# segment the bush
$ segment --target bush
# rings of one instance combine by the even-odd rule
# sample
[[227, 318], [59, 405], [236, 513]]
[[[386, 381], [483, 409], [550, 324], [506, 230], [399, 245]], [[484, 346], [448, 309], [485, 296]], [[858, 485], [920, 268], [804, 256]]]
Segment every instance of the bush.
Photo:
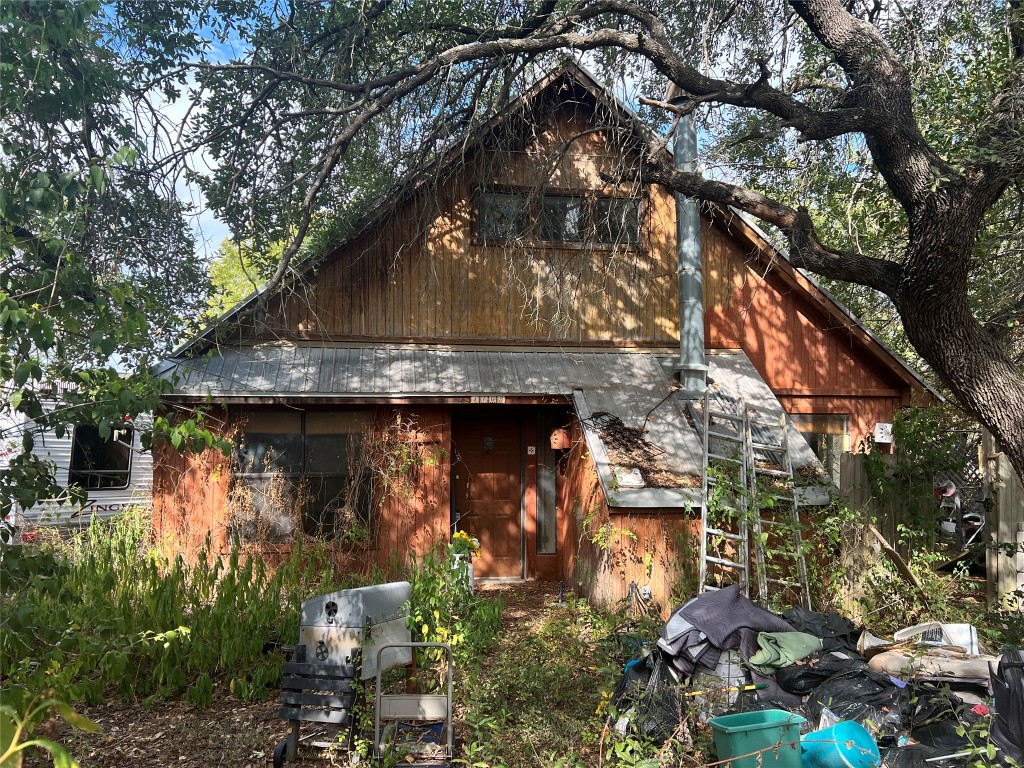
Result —
[[196, 565], [186, 564], [180, 557], [167, 561], [150, 553], [148, 520], [140, 513], [109, 522], [97, 522], [70, 540], [45, 549], [11, 548], [5, 551], [0, 582], [0, 698], [19, 708], [37, 691], [52, 690], [58, 699], [99, 703], [110, 693], [129, 697], [170, 696], [185, 692], [193, 704], [210, 705], [215, 682], [225, 684], [238, 699], [265, 699], [280, 679], [283, 657], [278, 648], [297, 639], [301, 600], [320, 592], [354, 585], [351, 578], [338, 578], [322, 548], [297, 546], [288, 560], [273, 573], [259, 557], [245, 557], [235, 548], [226, 559], [201, 553]]
[[410, 605], [409, 626], [415, 641], [449, 643], [457, 660], [465, 660], [482, 654], [492, 645], [496, 637], [502, 610], [500, 601], [486, 599], [474, 593], [468, 579], [467, 560], [456, 561], [450, 546], [440, 545], [418, 559], [414, 555], [410, 561], [408, 575], [412, 590]]

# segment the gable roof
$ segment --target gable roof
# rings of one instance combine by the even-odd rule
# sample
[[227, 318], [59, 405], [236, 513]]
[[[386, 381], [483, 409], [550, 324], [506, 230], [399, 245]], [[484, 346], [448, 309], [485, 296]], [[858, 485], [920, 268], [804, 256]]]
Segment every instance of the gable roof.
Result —
[[[469, 153], [479, 147], [493, 132], [525, 114], [528, 108], [546, 92], [562, 83], [577, 87], [594, 99], [595, 104], [621, 119], [645, 146], [660, 138], [640, 119], [638, 114], [597, 81], [584, 67], [567, 59], [475, 129], [469, 139], [452, 145], [435, 160], [409, 173], [390, 190], [368, 206], [344, 240], [333, 243], [321, 253], [312, 255], [296, 266], [294, 272], [306, 274], [316, 269], [323, 260], [388, 217], [402, 204], [442, 175], [452, 172]], [[923, 388], [940, 400], [945, 400], [923, 377], [872, 333], [853, 313], [807, 273], [796, 268], [784, 253], [776, 248], [762, 230], [739, 210], [712, 205], [711, 210], [720, 214], [712, 219], [713, 223], [746, 240], [760, 259], [792, 287], [808, 297], [813, 305], [846, 328], [882, 366], [910, 386]], [[243, 313], [250, 310], [267, 295], [268, 286], [264, 285], [237, 304], [196, 336], [181, 344], [170, 356], [179, 358], [216, 345], [218, 331], [233, 324]], [[665, 147], [664, 151], [671, 155], [671, 148]]]
[[[456, 142], [433, 161], [408, 173], [385, 193], [366, 206], [366, 212], [356, 220], [345, 239], [332, 243], [319, 254], [313, 254], [295, 267], [294, 273], [308, 273], [333, 253], [374, 227], [426, 186], [437, 181], [439, 175], [450, 173], [472, 150], [479, 147], [493, 132], [522, 114], [547, 91], [557, 86], [560, 81], [580, 88], [601, 106], [623, 119], [625, 125], [647, 140], [656, 139], [656, 134], [642, 122], [637, 114], [600, 84], [584, 67], [570, 60], [564, 62], [542, 77], [505, 107], [475, 128], [468, 140]], [[197, 335], [178, 346], [172, 353], [171, 357], [180, 357], [200, 346], [216, 344], [216, 331], [229, 324], [267, 295], [269, 284], [264, 284], [217, 319]]]

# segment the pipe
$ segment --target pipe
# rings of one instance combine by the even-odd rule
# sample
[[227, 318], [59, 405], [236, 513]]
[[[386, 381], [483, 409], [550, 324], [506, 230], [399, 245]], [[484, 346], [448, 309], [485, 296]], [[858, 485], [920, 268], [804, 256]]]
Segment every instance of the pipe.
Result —
[[[705, 357], [702, 255], [699, 206], [695, 199], [676, 193], [677, 244], [680, 320], [679, 324], [680, 352], [677, 371], [682, 390], [680, 397], [696, 399], [701, 396], [706, 386], [708, 368]], [[679, 116], [673, 136], [673, 153], [675, 169], [692, 174], [697, 171], [697, 133], [690, 115]], [[674, 103], [682, 103], [686, 99], [677, 99]]]

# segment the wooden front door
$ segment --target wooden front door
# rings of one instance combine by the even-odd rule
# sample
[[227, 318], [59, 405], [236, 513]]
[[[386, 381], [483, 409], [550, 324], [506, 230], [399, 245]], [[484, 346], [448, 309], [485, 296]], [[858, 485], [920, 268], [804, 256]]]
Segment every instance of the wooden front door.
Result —
[[457, 528], [477, 537], [481, 544], [480, 556], [475, 562], [475, 575], [481, 577], [510, 577], [521, 578], [523, 574], [521, 425], [517, 418], [485, 416], [453, 419], [452, 488], [453, 515]]

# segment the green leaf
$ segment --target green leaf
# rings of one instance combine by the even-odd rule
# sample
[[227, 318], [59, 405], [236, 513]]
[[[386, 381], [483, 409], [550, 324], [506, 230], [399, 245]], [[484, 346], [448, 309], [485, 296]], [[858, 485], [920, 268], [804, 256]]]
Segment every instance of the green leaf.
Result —
[[89, 172], [91, 184], [99, 193], [103, 193], [105, 186], [105, 175], [104, 168], [99, 165], [92, 165]]
[[78, 761], [61, 745], [51, 740], [43, 738], [38, 738], [25, 742], [25, 746], [37, 746], [42, 748], [50, 753], [55, 768], [80, 768]]
[[93, 733], [97, 733], [101, 731], [100, 726], [87, 717], [77, 712], [68, 704], [64, 702], [58, 702], [56, 706], [60, 714], [69, 724], [78, 729]]

